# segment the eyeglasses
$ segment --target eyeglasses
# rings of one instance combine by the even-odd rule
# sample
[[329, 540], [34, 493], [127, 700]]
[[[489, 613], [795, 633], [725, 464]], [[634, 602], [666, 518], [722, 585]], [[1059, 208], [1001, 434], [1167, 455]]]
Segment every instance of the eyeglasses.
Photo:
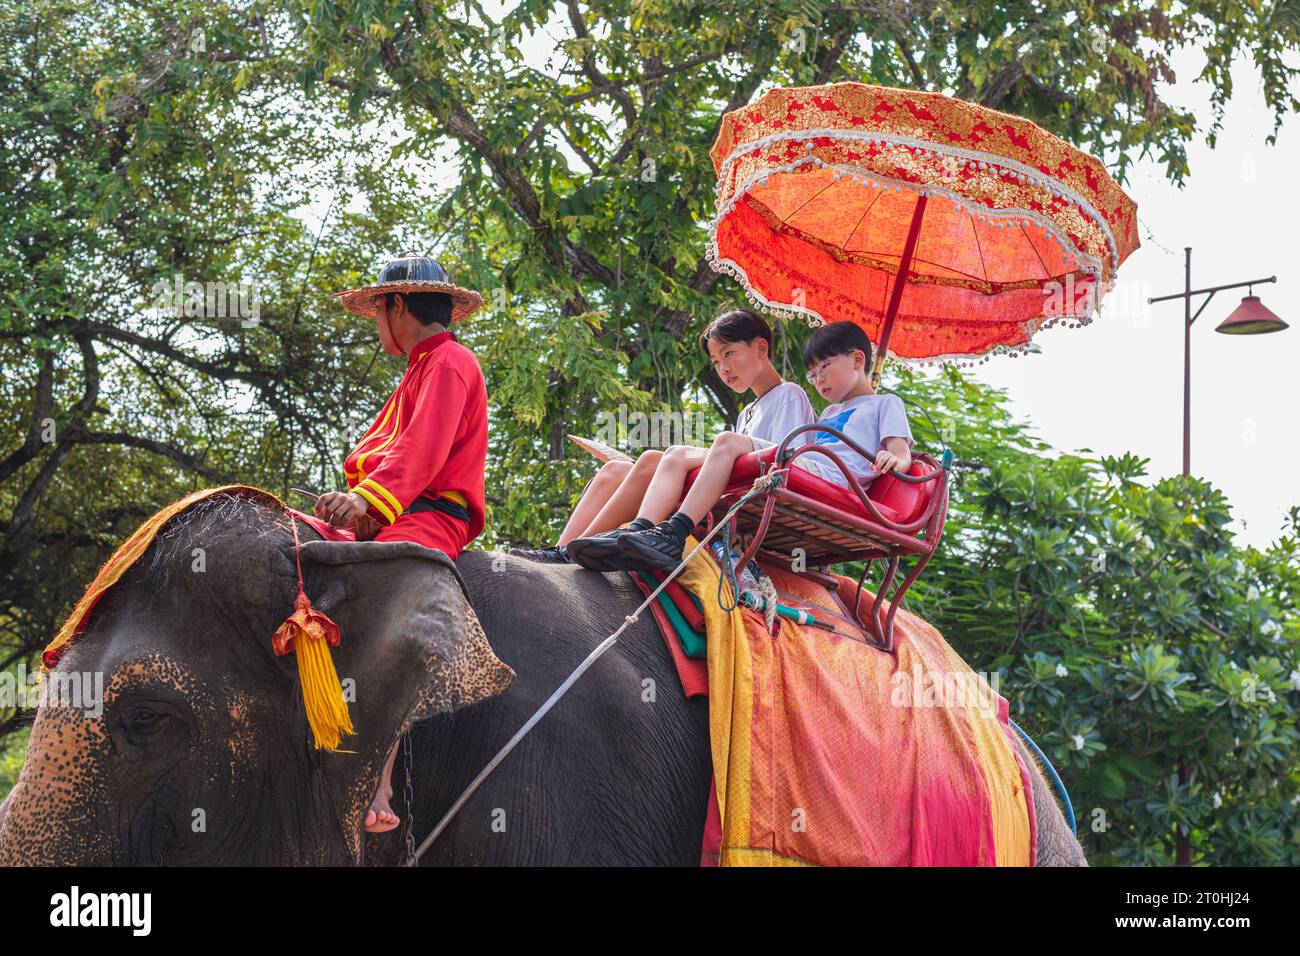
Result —
[[809, 369], [806, 376], [808, 382], [814, 383], [824, 377], [829, 367], [839, 356], [834, 356], [823, 361], [817, 365]]

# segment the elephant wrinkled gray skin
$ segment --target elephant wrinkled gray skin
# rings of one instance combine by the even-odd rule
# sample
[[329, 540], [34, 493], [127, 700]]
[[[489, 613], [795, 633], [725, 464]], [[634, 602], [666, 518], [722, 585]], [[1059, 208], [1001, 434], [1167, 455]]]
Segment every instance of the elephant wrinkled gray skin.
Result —
[[[256, 501], [219, 494], [174, 517], [148, 552], [97, 605], [88, 629], [62, 656], [60, 672], [104, 672], [102, 715], [46, 704], [37, 714], [24, 770], [0, 825], [0, 864], [392, 864], [402, 861], [400, 831], [368, 836], [362, 857], [361, 822], [390, 745], [411, 729], [413, 807], [405, 807], [403, 761], [394, 769], [395, 812], [413, 815], [418, 843], [473, 777], [576, 666], [642, 599], [625, 575], [599, 575], [571, 565], [540, 565], [493, 553], [467, 553], [454, 565], [428, 549], [402, 542], [325, 542], [300, 524], [305, 591], [341, 627], [342, 643], [332, 651], [340, 677], [356, 683], [351, 716], [357, 731], [336, 754], [313, 749], [293, 661], [273, 655], [269, 638], [291, 609], [297, 587], [293, 542], [285, 520]], [[686, 700], [656, 626], [647, 614], [590, 669], [472, 797], [423, 859], [425, 864], [698, 864], [711, 769], [705, 699]], [[1024, 753], [1032, 772], [1038, 815], [1040, 864], [1083, 864], [1083, 856], [1035, 762]]]
[[289, 518], [252, 499], [222, 492], [174, 516], [145, 554], [98, 603], [85, 632], [66, 651], [57, 669], [62, 673], [103, 674], [102, 714], [94, 718], [83, 708], [45, 703], [36, 714], [26, 762], [0, 833], [0, 862], [59, 864], [344, 864], [359, 860], [361, 820], [391, 742], [416, 718], [450, 711], [502, 693], [514, 676], [487, 645], [453, 564], [444, 556], [408, 542], [314, 543], [325, 549], [312, 561], [305, 552], [314, 532], [304, 527], [303, 577], [314, 604], [336, 620], [345, 638], [332, 653], [341, 678], [354, 682], [353, 724], [364, 731], [341, 744], [352, 753], [316, 751], [306, 719], [294, 660], [274, 655], [270, 637], [292, 609], [298, 581]]

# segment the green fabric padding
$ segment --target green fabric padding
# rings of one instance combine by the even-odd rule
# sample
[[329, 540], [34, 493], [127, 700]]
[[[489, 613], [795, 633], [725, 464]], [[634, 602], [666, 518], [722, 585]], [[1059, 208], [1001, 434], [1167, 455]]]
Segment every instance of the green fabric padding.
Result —
[[[665, 592], [661, 592], [657, 599], [673, 627], [683, 651], [687, 657], [698, 659], [707, 659], [707, 647], [705, 637], [691, 628], [674, 603]], [[649, 588], [651, 592], [662, 583], [645, 572], [636, 572], [640, 578]]]

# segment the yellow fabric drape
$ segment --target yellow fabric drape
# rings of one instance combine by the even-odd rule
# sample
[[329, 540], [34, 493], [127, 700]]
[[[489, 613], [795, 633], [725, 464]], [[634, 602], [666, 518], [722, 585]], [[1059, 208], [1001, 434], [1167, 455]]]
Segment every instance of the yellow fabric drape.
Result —
[[[722, 836], [718, 862], [723, 865], [1032, 865], [1035, 834], [1027, 770], [1013, 748], [1005, 701], [953, 651], [936, 629], [901, 609], [896, 618], [896, 653], [885, 654], [858, 641], [780, 618], [777, 636], [770, 635], [760, 614], [739, 608], [726, 613], [718, 605], [719, 568], [706, 550], [689, 563], [677, 580], [699, 599], [705, 618], [708, 646], [710, 742]], [[955, 704], [895, 700], [895, 688], [919, 679], [919, 684], [943, 679], [971, 694]], [[829, 601], [825, 587], [779, 569], [765, 568], [781, 591]], [[729, 583], [722, 582], [723, 601], [731, 604]], [[685, 546], [688, 554], [698, 543], [691, 537]]]

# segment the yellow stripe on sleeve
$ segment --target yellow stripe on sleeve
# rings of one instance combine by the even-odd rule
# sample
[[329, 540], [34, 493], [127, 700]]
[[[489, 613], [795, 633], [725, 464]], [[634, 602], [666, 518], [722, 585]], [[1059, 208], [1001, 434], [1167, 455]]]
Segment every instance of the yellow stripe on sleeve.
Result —
[[373, 505], [380, 514], [387, 520], [390, 525], [395, 522], [396, 517], [389, 509], [386, 503], [380, 499], [371, 491], [362, 484], [358, 484], [350, 490], [360, 495]]
[[366, 485], [367, 488], [380, 495], [388, 502], [394, 513], [399, 515], [405, 510], [401, 504], [395, 496], [370, 476], [359, 483]]

